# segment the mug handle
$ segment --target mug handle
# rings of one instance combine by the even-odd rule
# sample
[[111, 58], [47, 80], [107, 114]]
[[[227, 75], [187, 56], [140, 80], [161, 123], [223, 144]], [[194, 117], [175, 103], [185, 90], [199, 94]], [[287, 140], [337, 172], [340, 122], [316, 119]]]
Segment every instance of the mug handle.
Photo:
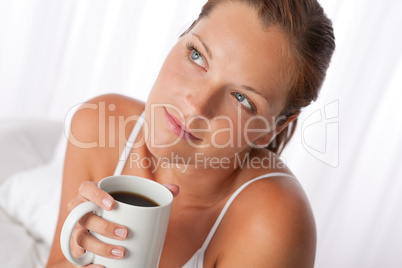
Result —
[[75, 265], [82, 266], [87, 265], [93, 262], [95, 255], [91, 252], [87, 251], [81, 256], [77, 258], [72, 255], [70, 247], [70, 242], [73, 230], [75, 226], [81, 218], [85, 215], [90, 212], [96, 212], [97, 215], [101, 215], [102, 209], [94, 203], [90, 201], [88, 201], [79, 205], [72, 210], [66, 219], [63, 225], [61, 233], [60, 242], [61, 248], [64, 255], [67, 259], [69, 261]]

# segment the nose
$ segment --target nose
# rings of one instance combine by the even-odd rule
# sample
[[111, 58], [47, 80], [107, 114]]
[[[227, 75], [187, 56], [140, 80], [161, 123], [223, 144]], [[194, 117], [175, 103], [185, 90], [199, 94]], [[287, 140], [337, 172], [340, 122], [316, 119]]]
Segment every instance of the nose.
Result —
[[204, 116], [207, 118], [212, 118], [217, 110], [217, 108], [222, 97], [219, 91], [215, 89], [211, 88], [205, 88], [195, 89], [193, 88], [188, 90], [184, 96], [184, 103], [188, 113], [192, 115], [199, 115]]

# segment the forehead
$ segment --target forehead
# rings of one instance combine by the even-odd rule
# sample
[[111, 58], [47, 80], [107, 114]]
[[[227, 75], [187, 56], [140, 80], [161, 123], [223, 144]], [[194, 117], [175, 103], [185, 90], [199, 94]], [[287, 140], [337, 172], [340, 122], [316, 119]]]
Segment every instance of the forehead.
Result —
[[285, 34], [281, 33], [277, 27], [264, 28], [261, 23], [256, 11], [251, 7], [246, 4], [226, 1], [217, 5], [207, 17], [203, 17], [197, 24], [191, 32], [200, 35], [211, 50], [213, 57], [213, 61], [224, 65], [224, 72], [232, 77], [238, 83], [242, 83], [253, 87], [260, 91], [275, 103], [283, 104], [289, 84], [286, 78], [290, 65], [290, 61], [288, 45], [288, 41]]

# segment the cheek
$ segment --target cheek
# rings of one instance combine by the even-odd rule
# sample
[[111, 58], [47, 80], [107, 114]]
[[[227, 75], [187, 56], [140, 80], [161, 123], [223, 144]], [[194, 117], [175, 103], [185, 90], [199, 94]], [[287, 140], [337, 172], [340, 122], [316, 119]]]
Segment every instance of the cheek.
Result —
[[185, 55], [182, 53], [182, 49], [176, 46], [171, 51], [167, 57], [158, 75], [156, 82], [159, 86], [166, 87], [172, 86], [173, 89], [177, 87], [177, 85], [181, 85], [186, 84], [190, 76], [189, 72], [189, 68], [187, 68], [186, 64], [188, 65], [185, 59]]
[[185, 61], [183, 56], [177, 55], [179, 54], [174, 48], [169, 54], [165, 60], [160, 70], [156, 79], [148, 96], [147, 102], [154, 103], [169, 103], [173, 104], [182, 93], [182, 89], [185, 88], [186, 84], [188, 83], [186, 77], [188, 77], [185, 69], [183, 65]]
[[234, 148], [244, 148], [248, 146], [252, 146], [253, 141], [258, 138], [262, 136], [267, 134], [269, 129], [263, 121], [258, 119], [251, 120], [251, 119], [246, 120], [246, 119], [230, 117], [229, 116], [215, 121], [213, 125], [213, 129], [210, 135], [210, 145], [215, 148], [227, 148], [225, 149]]
[[248, 119], [242, 127], [242, 136], [246, 143], [251, 144], [257, 139], [259, 138], [264, 137], [270, 133], [275, 129], [275, 120], [268, 120], [264, 117], [260, 116], [253, 116]]

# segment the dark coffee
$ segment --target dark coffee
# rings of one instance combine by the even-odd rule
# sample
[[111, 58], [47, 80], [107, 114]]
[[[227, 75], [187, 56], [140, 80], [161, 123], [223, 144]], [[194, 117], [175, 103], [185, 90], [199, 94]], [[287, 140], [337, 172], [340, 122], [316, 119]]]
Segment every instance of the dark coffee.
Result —
[[110, 194], [115, 200], [131, 205], [146, 207], [155, 207], [160, 205], [148, 197], [142, 195], [130, 192], [122, 191], [117, 191], [115, 192], [111, 192]]

